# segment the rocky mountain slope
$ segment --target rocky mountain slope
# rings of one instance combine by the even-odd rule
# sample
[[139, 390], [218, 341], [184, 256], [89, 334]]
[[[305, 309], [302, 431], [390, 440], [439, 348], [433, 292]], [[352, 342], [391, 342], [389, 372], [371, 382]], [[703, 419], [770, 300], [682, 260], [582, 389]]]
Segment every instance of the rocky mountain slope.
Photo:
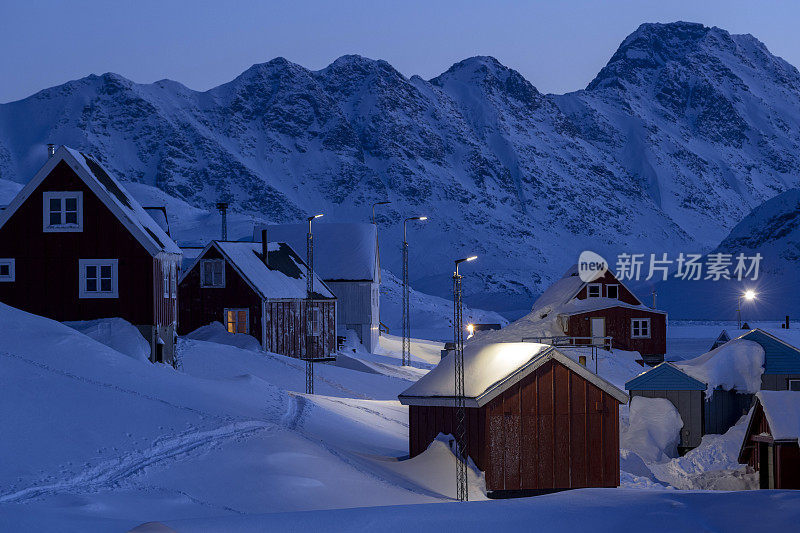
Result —
[[[389, 199], [393, 204], [378, 209], [383, 266], [399, 273], [402, 219], [419, 213], [430, 216], [428, 223], [410, 228], [411, 280], [420, 291], [447, 295], [453, 259], [474, 252], [481, 258], [464, 271], [469, 304], [503, 310], [528, 308], [531, 298], [588, 248], [610, 256], [623, 251], [649, 252], [708, 251], [753, 207], [799, 183], [800, 73], [753, 38], [689, 23], [645, 24], [627, 38], [587, 90], [560, 96], [542, 94], [518, 73], [490, 57], [467, 58], [432, 80], [404, 76], [387, 63], [356, 56], [343, 56], [321, 71], [311, 71], [281, 58], [253, 66], [229, 83], [201, 93], [168, 80], [140, 85], [114, 74], [94, 75], [40, 92], [24, 100], [0, 105], [0, 179], [27, 182], [43, 162], [46, 142], [63, 143], [91, 152], [123, 178], [151, 185], [195, 206], [206, 207], [226, 196], [240, 213], [277, 222], [299, 220], [311, 212], [324, 212], [327, 220], [368, 220], [371, 202]], [[190, 229], [178, 238], [193, 240]]]

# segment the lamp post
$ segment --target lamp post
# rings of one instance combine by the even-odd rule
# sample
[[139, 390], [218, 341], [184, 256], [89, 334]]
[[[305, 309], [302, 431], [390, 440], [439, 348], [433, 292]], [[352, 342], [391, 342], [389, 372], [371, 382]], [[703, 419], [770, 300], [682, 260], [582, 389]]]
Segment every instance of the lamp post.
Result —
[[376, 202], [372, 204], [372, 214], [371, 221], [374, 226], [376, 224], [375, 219], [375, 207], [377, 206], [391, 204], [391, 202], [389, 201], [383, 201], [379, 202]]
[[737, 313], [738, 323], [738, 329], [742, 329], [741, 310], [741, 306], [743, 297], [747, 301], [751, 301], [755, 299], [757, 295], [753, 290], [749, 289], [742, 293], [738, 296]]
[[308, 217], [307, 250], [307, 287], [306, 320], [306, 327], [307, 331], [305, 347], [306, 370], [305, 374], [306, 382], [306, 394], [314, 394], [313, 355], [309, 353], [312, 349], [310, 345], [311, 340], [308, 329], [311, 323], [313, 308], [314, 274], [312, 221], [324, 215], [323, 213]]
[[475, 260], [478, 256], [472, 256], [456, 260], [453, 279], [454, 317], [453, 325], [454, 335], [454, 369], [456, 413], [456, 439], [458, 456], [457, 461], [457, 500], [462, 501], [468, 501], [468, 493], [465, 448], [465, 389], [463, 350], [464, 330], [463, 320], [461, 275], [459, 273], [459, 267], [461, 263]]
[[409, 282], [408, 259], [407, 222], [412, 221], [423, 221], [427, 220], [427, 216], [417, 216], [404, 219], [403, 224], [403, 252], [402, 259], [403, 263], [402, 310], [402, 354], [401, 363], [403, 367], [410, 363], [410, 296]]

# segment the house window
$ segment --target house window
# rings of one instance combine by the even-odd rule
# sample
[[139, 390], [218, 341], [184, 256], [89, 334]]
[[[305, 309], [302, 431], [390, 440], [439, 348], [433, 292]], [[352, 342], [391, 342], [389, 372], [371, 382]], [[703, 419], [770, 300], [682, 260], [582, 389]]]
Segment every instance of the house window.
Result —
[[171, 294], [173, 299], [177, 298], [177, 264], [171, 264], [170, 272]]
[[311, 308], [310, 319], [310, 335], [314, 336], [318, 336], [321, 334], [322, 326], [322, 309], [316, 305]]
[[161, 263], [162, 275], [163, 297], [168, 299], [170, 296], [170, 265], [164, 262]]
[[15, 260], [12, 258], [5, 258], [0, 260], [0, 282], [11, 282], [15, 281]]
[[79, 262], [79, 271], [80, 276], [79, 283], [79, 298], [118, 298], [118, 259], [81, 259]]
[[201, 287], [207, 287], [222, 288], [225, 286], [224, 267], [225, 263], [223, 259], [205, 259], [201, 261]]
[[800, 379], [789, 379], [788, 382], [788, 389], [789, 391], [793, 391], [800, 392]]
[[631, 338], [650, 338], [650, 318], [641, 318], [639, 319], [632, 319], [631, 334]]
[[588, 297], [592, 298], [597, 297], [602, 297], [602, 284], [595, 283], [587, 285], [587, 293]]
[[619, 285], [613, 284], [608, 284], [610, 285], [606, 285], [606, 297], [612, 299], [619, 299]]
[[240, 309], [225, 309], [226, 325], [227, 331], [231, 333], [249, 333], [249, 310], [245, 308]]
[[43, 192], [43, 232], [82, 232], [83, 222], [82, 192], [78, 191], [57, 192], [53, 191]]

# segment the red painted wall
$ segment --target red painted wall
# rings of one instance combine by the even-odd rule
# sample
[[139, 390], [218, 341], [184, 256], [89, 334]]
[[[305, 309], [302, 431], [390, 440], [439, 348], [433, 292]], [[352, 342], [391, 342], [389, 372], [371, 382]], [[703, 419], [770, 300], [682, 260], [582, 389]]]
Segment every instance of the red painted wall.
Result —
[[[620, 307], [614, 307], [570, 316], [569, 318], [567, 334], [576, 337], [586, 337], [591, 336], [591, 318], [604, 318], [606, 325], [606, 336], [613, 336], [613, 348], [637, 351], [643, 355], [662, 355], [666, 353], [666, 315], [643, 310]], [[649, 339], [631, 339], [631, 322], [632, 318], [650, 318], [651, 330]]]

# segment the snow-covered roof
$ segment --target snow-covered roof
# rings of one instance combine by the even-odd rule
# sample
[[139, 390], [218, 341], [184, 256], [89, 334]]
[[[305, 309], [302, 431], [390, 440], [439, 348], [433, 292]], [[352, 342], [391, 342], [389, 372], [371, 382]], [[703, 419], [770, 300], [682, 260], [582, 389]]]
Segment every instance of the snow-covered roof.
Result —
[[[365, 223], [327, 223], [319, 221], [313, 224], [314, 250], [314, 269], [325, 281], [378, 281], [377, 244], [376, 225]], [[305, 222], [300, 224], [258, 225], [254, 231], [254, 241], [261, 242], [261, 230], [267, 229], [269, 241], [285, 242], [305, 257], [308, 226]]]
[[760, 391], [756, 393], [756, 397], [762, 406], [770, 428], [772, 438], [776, 441], [798, 441], [800, 437], [800, 392], [792, 391]]
[[180, 254], [181, 250], [159, 225], [125, 189], [125, 188], [92, 157], [76, 150], [61, 145], [33, 178], [14, 199], [7, 209], [0, 214], [0, 228], [7, 221], [51, 172], [59, 162], [63, 161], [67, 163], [92, 191], [100, 199], [147, 250], [153, 257], [159, 253]]
[[625, 390], [691, 390], [704, 391], [708, 389], [706, 383], [692, 377], [669, 362], [663, 362], [658, 365], [642, 373], [625, 383]]
[[[181, 282], [212, 247], [216, 248], [262, 298], [269, 299], [301, 299], [307, 297], [306, 287], [308, 270], [306, 265], [287, 243], [268, 242], [268, 258], [269, 266], [265, 265], [262, 259], [262, 243], [222, 241], [212, 241], [197, 258], [193, 264], [182, 276]], [[315, 274], [314, 284], [315, 298], [324, 299], [336, 298], [325, 283]]]
[[[466, 405], [472, 407], [481, 407], [534, 371], [548, 361], [555, 360], [577, 373], [621, 402], [627, 402], [628, 398], [627, 394], [560, 351], [545, 344], [523, 342], [466, 346], [464, 350], [464, 365]], [[402, 404], [409, 405], [437, 405], [450, 406], [455, 405], [455, 395], [454, 372], [455, 357], [451, 355], [444, 358], [437, 366], [398, 396]]]
[[723, 390], [736, 390], [741, 393], [755, 393], [761, 389], [761, 377], [764, 371], [765, 352], [763, 347], [756, 342], [740, 338], [732, 340], [717, 348], [695, 358], [674, 363], [676, 367], [690, 376], [707, 384], [710, 392], [720, 386]]
[[800, 373], [800, 350], [790, 342], [798, 342], [797, 330], [780, 330], [774, 329], [770, 331], [756, 328], [742, 335], [737, 339], [744, 339], [758, 343], [765, 351], [764, 374], [795, 374]]

